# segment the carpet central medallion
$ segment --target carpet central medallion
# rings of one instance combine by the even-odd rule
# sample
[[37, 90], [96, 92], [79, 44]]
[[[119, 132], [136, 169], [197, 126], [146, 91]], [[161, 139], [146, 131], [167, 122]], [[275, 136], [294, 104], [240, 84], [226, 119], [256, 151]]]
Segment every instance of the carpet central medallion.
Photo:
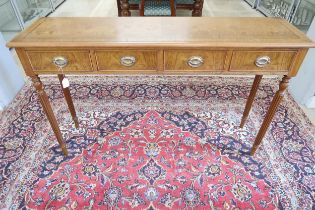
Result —
[[277, 200], [271, 188], [264, 180], [251, 176], [249, 172], [245, 171], [242, 165], [221, 154], [219, 150], [213, 147], [204, 140], [188, 131], [184, 130], [171, 121], [161, 116], [158, 112], [148, 111], [143, 117], [116, 131], [92, 144], [72, 159], [64, 162], [49, 176], [40, 178], [25, 195], [25, 207], [32, 209], [160, 209], [211, 209], [217, 207], [228, 209], [247, 209], [251, 208], [262, 209], [275, 209], [277, 205]]
[[151, 184], [149, 185], [153, 185], [156, 180], [159, 179], [164, 179], [165, 177], [166, 171], [160, 166], [152, 159], [150, 159], [146, 165], [141, 168], [138, 172], [139, 177], [144, 179], [148, 181]]

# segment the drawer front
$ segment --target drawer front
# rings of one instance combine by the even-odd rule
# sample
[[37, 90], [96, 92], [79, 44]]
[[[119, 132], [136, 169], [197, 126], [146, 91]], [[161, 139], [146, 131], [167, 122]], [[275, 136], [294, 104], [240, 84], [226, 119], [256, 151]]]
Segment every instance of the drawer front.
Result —
[[291, 65], [294, 59], [296, 52], [294, 51], [234, 51], [230, 67], [230, 71], [281, 71], [285, 72], [289, 71]]
[[53, 63], [53, 59], [57, 57], [62, 57], [66, 59], [68, 63], [67, 64], [64, 68], [63, 67], [64, 72], [79, 71], [92, 71], [92, 66], [90, 58], [90, 54], [89, 51], [28, 51], [26, 52], [28, 56], [34, 71], [57, 71], [59, 70], [57, 66]]
[[126, 50], [122, 51], [118, 50], [113, 50], [107, 51], [95, 51], [98, 70], [101, 71], [123, 71], [127, 72], [130, 70], [154, 71], [158, 70], [157, 69], [157, 51], [149, 51], [151, 50], [146, 51]]
[[168, 71], [182, 71], [180, 70], [195, 72], [193, 71], [199, 72], [212, 70], [210, 71], [220, 71], [224, 70], [224, 66], [227, 52], [223, 51], [189, 50], [182, 50], [178, 51], [172, 50], [168, 50], [170, 51], [165, 51], [165, 70]]

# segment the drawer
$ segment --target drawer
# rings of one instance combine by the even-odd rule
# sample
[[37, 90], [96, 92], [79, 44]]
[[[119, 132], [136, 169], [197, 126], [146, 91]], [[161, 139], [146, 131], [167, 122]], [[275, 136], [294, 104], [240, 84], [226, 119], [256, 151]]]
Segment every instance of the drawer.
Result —
[[230, 67], [230, 71], [281, 71], [285, 72], [289, 71], [292, 63], [296, 54], [296, 51], [234, 51], [233, 54], [231, 63]]
[[26, 51], [28, 57], [32, 66], [34, 71], [58, 71], [58, 67], [53, 63], [53, 59], [60, 56], [65, 58], [68, 62], [66, 66], [62, 69], [66, 72], [77, 71], [90, 71], [92, 70], [92, 66], [90, 58], [90, 54], [89, 51]]
[[151, 70], [157, 71], [157, 51], [143, 50], [125, 50], [121, 51], [121, 50], [104, 50], [95, 52], [98, 69], [100, 71], [117, 71], [121, 70], [122, 71], [134, 70], [153, 71]]
[[183, 50], [177, 51], [173, 50], [165, 51], [165, 71], [178, 71], [182, 70], [189, 71], [196, 71], [198, 72], [211, 70], [212, 71], [220, 71], [224, 70], [224, 66], [227, 52], [225, 51], [218, 51], [196, 50]]

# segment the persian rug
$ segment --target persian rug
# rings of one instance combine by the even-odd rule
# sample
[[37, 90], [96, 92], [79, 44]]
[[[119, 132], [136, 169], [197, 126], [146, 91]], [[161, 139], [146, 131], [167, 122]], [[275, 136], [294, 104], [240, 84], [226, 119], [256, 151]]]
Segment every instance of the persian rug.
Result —
[[263, 142], [254, 157], [248, 155], [264, 116], [278, 85], [278, 78], [263, 79], [249, 118], [244, 128], [238, 127], [253, 78], [228, 77], [168, 76], [109, 76], [87, 77], [70, 77], [70, 87], [80, 123], [80, 129], [75, 129], [58, 82], [55, 78], [45, 76], [42, 80], [45, 85], [69, 152], [69, 156], [63, 156], [49, 124], [37, 99], [37, 94], [28, 82], [12, 104], [0, 115], [0, 208], [9, 209], [167, 209], [315, 209], [315, 174], [314, 137], [315, 129], [288, 93], [286, 95]]

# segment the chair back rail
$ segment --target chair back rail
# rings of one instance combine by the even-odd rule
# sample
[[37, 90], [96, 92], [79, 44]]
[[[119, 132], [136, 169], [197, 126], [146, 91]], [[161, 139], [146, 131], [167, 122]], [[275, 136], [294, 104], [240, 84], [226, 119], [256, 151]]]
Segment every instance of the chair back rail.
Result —
[[[203, 2], [205, 0], [198, 0], [198, 4], [195, 5], [196, 1], [196, 0], [178, 0], [175, 2], [174, 0], [175, 7], [172, 13], [175, 14], [174, 16], [176, 16], [176, 11], [179, 9], [180, 10], [188, 10], [193, 11], [192, 17], [193, 16], [202, 16], [202, 12]], [[141, 13], [140, 14], [141, 7], [141, 0], [117, 0], [118, 16], [130, 16], [130, 12], [127, 11], [134, 10], [139, 10], [139, 16]], [[122, 14], [123, 11], [122, 6], [122, 1], [127, 2], [128, 7], [127, 10], [126, 14]], [[198, 6], [196, 9], [195, 6]]]

